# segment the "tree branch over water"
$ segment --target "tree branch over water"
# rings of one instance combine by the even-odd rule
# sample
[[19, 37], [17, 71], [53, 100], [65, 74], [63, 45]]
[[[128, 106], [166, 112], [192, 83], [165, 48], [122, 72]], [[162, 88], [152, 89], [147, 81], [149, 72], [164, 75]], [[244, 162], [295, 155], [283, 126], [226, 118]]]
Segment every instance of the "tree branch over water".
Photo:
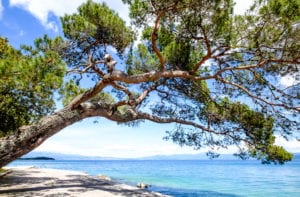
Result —
[[[61, 18], [64, 37], [51, 39], [46, 36], [37, 39], [34, 46], [23, 46], [22, 50], [13, 49], [4, 38], [0, 39], [0, 71], [3, 76], [0, 80], [0, 103], [3, 108], [0, 115], [5, 118], [0, 125], [1, 137], [0, 153], [2, 166], [35, 148], [48, 138], [69, 125], [89, 117], [102, 117], [118, 123], [133, 125], [146, 120], [158, 123], [175, 123], [174, 131], [168, 131], [166, 138], [182, 146], [187, 145], [196, 148], [225, 148], [232, 145], [240, 146], [240, 157], [250, 156], [257, 158], [266, 163], [283, 163], [292, 159], [292, 155], [282, 148], [275, 145], [275, 135], [279, 134], [286, 138], [299, 137], [299, 118], [300, 94], [299, 90], [300, 50], [299, 28], [293, 26], [300, 20], [300, 4], [296, 1], [289, 1], [282, 5], [283, 0], [257, 1], [245, 15], [234, 15], [232, 11], [234, 5], [232, 0], [210, 1], [184, 1], [153, 0], [149, 1], [137, 0], [122, 0], [130, 6], [130, 15], [133, 25], [141, 29], [142, 33], [140, 43], [134, 43], [136, 35], [117, 14], [105, 5], [89, 0], [78, 8], [78, 12]], [[53, 95], [58, 90], [65, 107], [55, 112]], [[284, 77], [292, 77], [293, 84], [282, 83]], [[286, 8], [293, 11], [286, 12]]]

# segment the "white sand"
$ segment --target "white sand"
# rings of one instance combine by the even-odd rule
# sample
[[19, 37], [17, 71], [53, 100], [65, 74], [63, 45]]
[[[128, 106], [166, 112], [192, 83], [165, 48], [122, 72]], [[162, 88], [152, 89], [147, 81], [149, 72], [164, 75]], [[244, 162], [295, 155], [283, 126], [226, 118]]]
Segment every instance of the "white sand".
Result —
[[23, 197], [27, 196], [56, 197], [62, 197], [66, 196], [77, 197], [105, 197], [118, 196], [151, 197], [162, 197], [163, 195], [145, 190], [142, 190], [135, 187], [123, 184], [108, 180], [101, 179], [96, 177], [93, 177], [81, 172], [50, 169], [44, 169], [32, 167], [14, 167], [12, 168], [8, 168], [11, 172], [0, 178], [0, 196], [14, 196]]

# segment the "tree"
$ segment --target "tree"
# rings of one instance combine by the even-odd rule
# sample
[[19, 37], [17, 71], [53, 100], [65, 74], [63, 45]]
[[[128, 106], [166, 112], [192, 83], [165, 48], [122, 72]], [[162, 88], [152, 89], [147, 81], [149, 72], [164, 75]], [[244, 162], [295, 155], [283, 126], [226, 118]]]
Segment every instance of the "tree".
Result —
[[[146, 120], [161, 123], [176, 123], [175, 131], [168, 131], [166, 138], [180, 145], [192, 146], [196, 148], [209, 147], [213, 150], [234, 145], [240, 147], [239, 157], [255, 157], [266, 163], [272, 162], [281, 164], [292, 159], [292, 155], [282, 148], [275, 145], [275, 133], [286, 138], [297, 137], [299, 129], [300, 94], [299, 83], [300, 47], [299, 21], [300, 11], [299, 0], [258, 0], [244, 16], [233, 14], [233, 1], [229, 0], [194, 1], [186, 0], [153, 0], [149, 1], [139, 0], [122, 0], [130, 6], [130, 16], [135, 27], [142, 29], [142, 41], [137, 44], [133, 42], [137, 35], [112, 11], [104, 4], [99, 4], [89, 0], [78, 8], [78, 13], [61, 17], [65, 38], [50, 39], [46, 37], [37, 43], [36, 49], [27, 47], [25, 53], [17, 52], [19, 57], [37, 61], [36, 68], [40, 64], [47, 65], [47, 54], [54, 55], [52, 66], [46, 68], [45, 72], [53, 72], [52, 67], [59, 73], [63, 73], [61, 66], [63, 62], [68, 65], [64, 85], [58, 84], [65, 106], [62, 110], [53, 112], [44, 103], [40, 105], [49, 115], [40, 118], [43, 113], [24, 114], [34, 118], [19, 123], [24, 125], [19, 127], [1, 139], [0, 152], [2, 166], [35, 148], [48, 138], [67, 126], [88, 117], [103, 117], [115, 122], [129, 125], [134, 125]], [[284, 85], [279, 82], [284, 76], [294, 76], [295, 80], [291, 85]], [[54, 86], [50, 86], [49, 92], [40, 91], [47, 96], [39, 98], [44, 101], [53, 95]], [[8, 94], [14, 99], [23, 99], [28, 97], [11, 95], [17, 87], [12, 85]], [[90, 88], [82, 88], [82, 81], [88, 79], [94, 85]], [[31, 87], [26, 87], [25, 93], [38, 91]], [[116, 63], [117, 54], [124, 64]], [[4, 56], [11, 66], [10, 56]], [[214, 152], [209, 152], [209, 156], [215, 156]], [[117, 50], [115, 55], [110, 55]]]
[[58, 54], [51, 49], [60, 39], [51, 40], [46, 36], [43, 38], [37, 39], [35, 42], [35, 47], [22, 46], [22, 51], [15, 50], [9, 45], [7, 40], [1, 37], [0, 38], [0, 71], [1, 75], [0, 84], [0, 105], [1, 109], [0, 114], [1, 119], [0, 128], [0, 136], [8, 135], [19, 127], [33, 122], [46, 115], [54, 111], [54, 107], [53, 92], [62, 85], [65, 68], [65, 64], [61, 60]]

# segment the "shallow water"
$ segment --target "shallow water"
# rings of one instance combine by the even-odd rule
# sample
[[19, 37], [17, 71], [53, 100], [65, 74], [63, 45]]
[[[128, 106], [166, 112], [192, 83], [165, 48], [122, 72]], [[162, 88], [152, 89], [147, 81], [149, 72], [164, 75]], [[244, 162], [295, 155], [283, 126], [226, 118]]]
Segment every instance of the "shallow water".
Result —
[[135, 184], [139, 182], [144, 182], [152, 185], [151, 190], [157, 191], [162, 193], [180, 197], [185, 196], [191, 197], [198, 196], [207, 196], [211, 197], [218, 196], [224, 197], [247, 196], [275, 196], [300, 197], [300, 158], [282, 166], [278, 165], [263, 165], [256, 161], [222, 160], [188, 160], [184, 161], [180, 160], [108, 160], [101, 161], [87, 160], [77, 160], [31, 161], [19, 160], [12, 163], [8, 166], [15, 166], [26, 165], [39, 167], [82, 171], [92, 175], [96, 175], [103, 174], [119, 181], [131, 184]]

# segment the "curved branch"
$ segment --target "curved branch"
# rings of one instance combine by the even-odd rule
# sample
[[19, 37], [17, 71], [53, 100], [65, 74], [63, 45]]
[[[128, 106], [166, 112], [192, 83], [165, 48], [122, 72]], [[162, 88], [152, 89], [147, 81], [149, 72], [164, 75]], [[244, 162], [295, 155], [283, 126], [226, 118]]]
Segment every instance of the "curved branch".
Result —
[[211, 49], [211, 48], [208, 37], [207, 38], [206, 32], [205, 32], [203, 27], [201, 25], [201, 29], [203, 34], [204, 41], [206, 45], [207, 49], [207, 54], [197, 63], [192, 71], [192, 73], [198, 72], [197, 71], [202, 64], [211, 57], [212, 54]]
[[120, 85], [115, 82], [112, 82], [111, 84], [114, 88], [123, 92], [128, 95], [129, 99], [130, 98], [132, 94], [128, 89], [123, 86]]
[[92, 97], [99, 93], [100, 91], [108, 85], [110, 84], [110, 82], [103, 80], [102, 80], [96, 84], [92, 89], [90, 89], [84, 93], [76, 97], [68, 104], [67, 108], [72, 109], [73, 109], [77, 108], [80, 104], [88, 100]]
[[199, 77], [190, 75], [189, 72], [185, 71], [175, 70], [175, 71], [170, 70], [166, 71], [156, 71], [158, 72], [153, 71], [137, 75], [130, 76], [120, 71], [114, 71], [110, 77], [111, 80], [118, 81], [126, 83], [137, 84], [143, 82], [147, 82], [156, 81], [160, 79], [161, 78], [177, 78], [175, 77], [182, 78], [196, 80], [203, 80], [211, 78], [214, 78], [212, 77]]
[[[212, 51], [211, 50], [209, 46], [209, 49], [206, 55], [196, 64], [191, 72], [191, 74], [192, 74], [196, 73], [201, 66], [202, 65], [208, 60], [211, 58], [215, 58], [214, 59], [225, 54], [229, 49], [229, 47], [221, 46], [218, 47]], [[212, 55], [220, 49], [223, 48], [225, 49], [221, 52], [215, 55]], [[205, 42], [208, 44], [208, 41]]]
[[161, 66], [161, 70], [164, 70], [165, 68], [165, 60], [164, 58], [157, 47], [156, 43], [158, 28], [160, 20], [164, 13], [163, 11], [160, 11], [157, 16], [157, 18], [156, 18], [154, 27], [151, 38], [153, 51], [154, 51], [159, 59]]
[[[104, 71], [103, 73], [98, 67], [94, 66], [92, 68], [100, 77], [104, 77], [105, 73], [104, 75]], [[104, 62], [103, 61], [103, 63], [104, 63]]]
[[249, 69], [261, 67], [267, 64], [269, 62], [266, 60], [257, 64], [244, 66], [230, 67], [225, 68], [221, 69], [214, 74], [209, 76], [202, 76], [204, 77], [191, 75], [188, 71], [177, 70], [157, 71], [153, 71], [137, 75], [133, 75], [131, 76], [124, 73], [120, 71], [114, 71], [110, 77], [111, 80], [123, 82], [127, 83], [136, 84], [143, 82], [157, 81], [158, 80], [162, 78], [178, 78], [194, 80], [194, 81], [203, 80], [213, 79], [225, 72], [227, 71], [236, 70], [249, 70]]
[[156, 83], [156, 84], [150, 87], [140, 94], [140, 96], [136, 99], [135, 100], [135, 105], [139, 105], [149, 94], [149, 93], [157, 88], [160, 84], [161, 83]]
[[176, 118], [163, 118], [156, 116], [154, 116], [150, 114], [142, 112], [137, 112], [137, 116], [136, 119], [140, 119], [149, 120], [153, 122], [160, 123], [176, 123], [189, 126], [193, 126], [194, 127], [210, 133], [213, 133], [219, 135], [224, 135], [228, 133], [226, 132], [222, 132], [213, 130], [209, 128], [203, 126], [194, 122], [189, 121]]
[[211, 54], [209, 53], [207, 53], [206, 56], [203, 57], [195, 66], [191, 73], [193, 73], [197, 72], [201, 65], [206, 61], [211, 58]]
[[286, 105], [282, 103], [273, 103], [266, 100], [260, 97], [253, 95], [251, 92], [241, 85], [237, 84], [233, 82], [231, 82], [222, 78], [219, 78], [219, 77], [215, 79], [223, 83], [231, 85], [241, 90], [245, 93], [250, 97], [252, 98], [260, 101], [271, 106], [280, 107], [282, 107], [289, 110], [295, 110], [300, 112], [300, 106], [292, 107]]
[[64, 128], [72, 124], [89, 117], [94, 117], [98, 116], [107, 118], [113, 121], [123, 122], [132, 120], [131, 116], [126, 115], [114, 114], [112, 112], [111, 105], [102, 105], [91, 103], [82, 103], [84, 104], [79, 104], [76, 110], [73, 110], [67, 107], [64, 108], [51, 115], [45, 116], [39, 120], [30, 125], [23, 126], [18, 129], [10, 135], [0, 139], [0, 167], [4, 166], [10, 162], [27, 153], [37, 147], [41, 144], [47, 139], [55, 134]]

